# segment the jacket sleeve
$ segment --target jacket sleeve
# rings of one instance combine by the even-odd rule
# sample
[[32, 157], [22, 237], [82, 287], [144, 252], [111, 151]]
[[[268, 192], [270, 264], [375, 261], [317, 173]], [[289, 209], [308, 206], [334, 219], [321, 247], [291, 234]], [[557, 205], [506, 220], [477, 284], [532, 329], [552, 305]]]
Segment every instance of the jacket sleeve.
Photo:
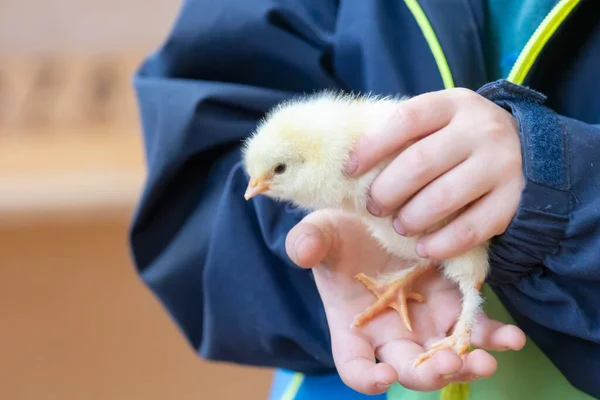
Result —
[[[600, 368], [600, 262], [600, 126], [588, 124], [558, 114], [544, 105], [545, 96], [531, 89], [504, 81], [498, 81], [486, 85], [479, 90], [480, 94], [512, 112], [519, 124], [526, 183], [516, 216], [504, 234], [496, 238], [491, 248], [492, 269], [489, 281], [515, 318], [535, 341], [569, 378], [586, 386], [582, 381], [589, 378], [590, 385], [597, 380], [597, 372]], [[584, 370], [573, 367], [573, 356], [584, 353], [591, 360]]]
[[193, 347], [202, 357], [213, 360], [282, 368], [308, 373], [330, 372], [334, 367], [324, 312], [311, 273], [294, 266], [286, 255], [284, 243], [287, 231], [303, 217], [299, 212], [261, 196], [248, 202], [242, 197], [248, 180], [240, 164], [240, 145], [269, 107], [297, 93], [338, 87], [327, 66], [328, 41], [335, 22], [335, 1], [320, 0], [299, 2], [259, 0], [186, 0], [164, 44], [145, 61], [135, 76], [134, 83], [140, 109], [148, 172], [147, 180], [133, 220], [129, 239], [135, 265], [144, 282], [158, 298]]

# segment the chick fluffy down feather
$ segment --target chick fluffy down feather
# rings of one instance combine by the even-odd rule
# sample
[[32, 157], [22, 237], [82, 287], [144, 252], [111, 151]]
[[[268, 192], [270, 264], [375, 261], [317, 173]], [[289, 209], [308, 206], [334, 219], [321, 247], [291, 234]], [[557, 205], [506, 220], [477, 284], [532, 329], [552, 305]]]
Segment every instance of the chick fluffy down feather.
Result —
[[[288, 201], [309, 211], [321, 209], [339, 209], [359, 215], [372, 234], [385, 250], [402, 259], [414, 261], [414, 268], [429, 265], [431, 261], [419, 257], [415, 250], [418, 237], [402, 237], [395, 232], [392, 225], [392, 217], [376, 218], [365, 209], [371, 182], [396, 155], [387, 159], [357, 179], [346, 176], [344, 166], [357, 139], [379, 124], [384, 123], [406, 97], [382, 97], [370, 95], [353, 95], [326, 91], [281, 103], [269, 112], [243, 145], [243, 163], [249, 176], [269, 183], [269, 190], [263, 194], [276, 199]], [[487, 242], [455, 258], [442, 261], [443, 272], [450, 279], [457, 283], [463, 295], [463, 309], [455, 329], [469, 331], [481, 304], [479, 287], [486, 277], [489, 268]], [[394, 280], [408, 271], [402, 270], [380, 278]], [[455, 217], [455, 214], [431, 229], [436, 231]], [[286, 167], [284, 173], [276, 174], [275, 167], [282, 164]]]

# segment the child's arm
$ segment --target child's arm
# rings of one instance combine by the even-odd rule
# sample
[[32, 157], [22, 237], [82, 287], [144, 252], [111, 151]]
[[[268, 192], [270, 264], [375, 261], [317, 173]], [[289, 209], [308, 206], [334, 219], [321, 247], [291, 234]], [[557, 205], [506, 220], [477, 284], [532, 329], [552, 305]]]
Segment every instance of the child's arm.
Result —
[[249, 364], [282, 367], [304, 372], [333, 371], [327, 324], [320, 298], [309, 272], [293, 265], [286, 255], [284, 242], [287, 233], [304, 215], [261, 197], [247, 203], [243, 197], [247, 179], [240, 165], [240, 143], [253, 129], [266, 110], [297, 92], [334, 87], [335, 83], [321, 63], [321, 57], [335, 21], [335, 1], [280, 2], [263, 0], [231, 1], [185, 1], [173, 30], [160, 50], [147, 60], [134, 79], [139, 101], [148, 167], [148, 180], [132, 226], [130, 240], [135, 263], [142, 278], [170, 313], [191, 344], [204, 358]]

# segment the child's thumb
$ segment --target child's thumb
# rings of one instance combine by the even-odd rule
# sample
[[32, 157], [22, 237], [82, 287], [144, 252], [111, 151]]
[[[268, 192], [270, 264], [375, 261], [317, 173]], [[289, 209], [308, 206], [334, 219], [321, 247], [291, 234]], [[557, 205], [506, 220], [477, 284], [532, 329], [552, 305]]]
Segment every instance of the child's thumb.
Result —
[[334, 238], [334, 228], [330, 218], [326, 213], [316, 212], [307, 216], [293, 228], [289, 232], [286, 239], [286, 250], [289, 257], [294, 263], [303, 268], [312, 268], [321, 264], [331, 249]]

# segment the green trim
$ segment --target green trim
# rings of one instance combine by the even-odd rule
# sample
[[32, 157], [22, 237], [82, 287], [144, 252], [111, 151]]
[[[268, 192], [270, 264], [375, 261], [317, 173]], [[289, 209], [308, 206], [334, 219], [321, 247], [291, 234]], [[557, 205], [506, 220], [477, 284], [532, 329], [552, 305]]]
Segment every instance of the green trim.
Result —
[[295, 373], [294, 376], [291, 381], [280, 400], [293, 400], [295, 397], [304, 379], [304, 375], [300, 373]]
[[556, 31], [580, 1], [581, 0], [561, 0], [549, 13], [540, 24], [523, 49], [513, 67], [507, 79], [516, 84], [522, 84], [535, 61], [550, 38]]
[[454, 87], [454, 83], [452, 74], [443, 51], [435, 33], [426, 15], [417, 0], [404, 0], [407, 6], [412, 13], [416, 21], [421, 29], [434, 57], [443, 81], [445, 89], [449, 89]]

